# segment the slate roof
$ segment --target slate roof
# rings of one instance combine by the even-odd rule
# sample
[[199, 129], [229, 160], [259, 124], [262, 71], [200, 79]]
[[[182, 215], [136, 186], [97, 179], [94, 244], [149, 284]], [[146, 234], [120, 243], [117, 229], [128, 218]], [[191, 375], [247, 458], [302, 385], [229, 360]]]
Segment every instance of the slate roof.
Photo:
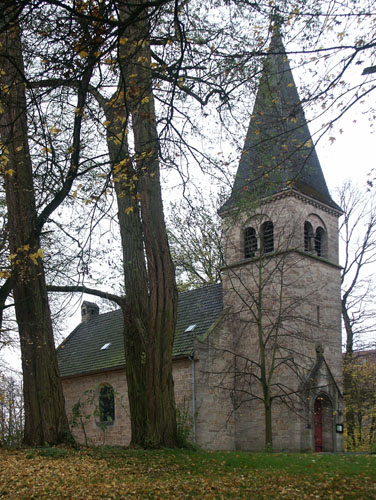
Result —
[[[125, 362], [123, 340], [123, 317], [120, 309], [115, 311], [93, 316], [87, 321], [80, 323], [57, 349], [57, 355], [60, 373], [62, 377], [67, 377], [118, 368], [124, 366]], [[177, 321], [173, 351], [173, 357], [189, 356], [193, 349], [194, 337], [204, 334], [219, 316], [223, 310], [222, 284], [215, 284], [198, 289], [184, 292], [179, 294]], [[191, 325], [196, 325], [194, 329], [189, 332], [184, 331]], [[110, 347], [104, 350], [100, 348], [110, 342]]]
[[279, 27], [275, 25], [269, 48], [270, 54], [266, 58], [239, 166], [230, 198], [221, 208], [220, 213], [236, 207], [243, 203], [257, 202], [261, 199], [282, 191], [293, 189], [324, 203], [337, 210], [342, 210], [331, 198], [310, 133], [282, 40]]

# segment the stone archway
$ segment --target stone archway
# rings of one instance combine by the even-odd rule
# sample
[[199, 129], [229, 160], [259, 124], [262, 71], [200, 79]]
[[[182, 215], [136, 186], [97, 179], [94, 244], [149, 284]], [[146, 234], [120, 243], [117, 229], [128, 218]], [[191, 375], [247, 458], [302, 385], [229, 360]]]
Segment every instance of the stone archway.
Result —
[[333, 427], [334, 423], [333, 416], [333, 405], [327, 395], [321, 393], [316, 397], [314, 404], [314, 444], [316, 452], [328, 452], [333, 451]]

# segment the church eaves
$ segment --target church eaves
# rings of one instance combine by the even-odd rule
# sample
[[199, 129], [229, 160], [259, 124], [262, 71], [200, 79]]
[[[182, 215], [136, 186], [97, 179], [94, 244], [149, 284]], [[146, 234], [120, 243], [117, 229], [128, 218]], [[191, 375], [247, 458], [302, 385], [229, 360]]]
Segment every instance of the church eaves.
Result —
[[231, 195], [229, 199], [220, 209], [220, 213], [236, 208], [245, 203], [259, 201], [277, 193], [290, 190], [297, 191], [336, 210], [341, 211], [340, 207], [331, 198], [310, 133], [283, 43], [279, 28], [275, 25], [269, 48], [269, 54], [265, 60], [254, 107]]

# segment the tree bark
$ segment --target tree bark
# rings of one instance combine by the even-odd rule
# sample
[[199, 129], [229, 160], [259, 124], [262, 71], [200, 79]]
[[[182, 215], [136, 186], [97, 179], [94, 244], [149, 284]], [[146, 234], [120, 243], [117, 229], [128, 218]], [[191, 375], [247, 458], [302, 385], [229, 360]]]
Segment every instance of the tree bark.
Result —
[[265, 424], [265, 451], [267, 451], [271, 452], [273, 449], [273, 445], [272, 422], [272, 404], [269, 396], [264, 399]]
[[355, 450], [357, 443], [356, 444], [355, 426], [355, 414], [352, 403], [350, 405], [348, 400], [354, 390], [353, 386], [352, 373], [353, 353], [354, 337], [348, 310], [345, 298], [342, 298], [342, 316], [346, 333], [346, 350], [344, 360], [344, 371], [343, 375], [344, 393], [345, 399], [348, 403], [345, 407], [345, 418], [348, 438]]
[[264, 266], [263, 257], [261, 254], [258, 262], [257, 281], [256, 302], [257, 308], [256, 317], [258, 336], [259, 359], [260, 369], [260, 381], [262, 390], [264, 409], [265, 436], [265, 451], [272, 451], [273, 444], [272, 423], [272, 402], [270, 386], [274, 370], [274, 355], [270, 364], [268, 373], [267, 361], [266, 342], [264, 336], [263, 326], [264, 289], [265, 284], [264, 279]]
[[[126, 297], [123, 309], [125, 329], [124, 339], [132, 434], [131, 445], [145, 447], [177, 446], [177, 434], [172, 369], [172, 352], [176, 320], [177, 298], [174, 269], [169, 249], [164, 218], [160, 181], [159, 144], [152, 89], [151, 60], [149, 41], [149, 24], [145, 8], [145, 15], [124, 30], [121, 36], [119, 46], [120, 83], [117, 94], [106, 105], [106, 117], [108, 122], [107, 139], [118, 203], [120, 228], [122, 242]], [[120, 20], [126, 24], [131, 12], [127, 2], [119, 0], [118, 4]], [[127, 125], [131, 116], [135, 155], [131, 158], [128, 151]], [[141, 2], [132, 5], [140, 8]]]
[[[0, 57], [0, 78], [2, 93], [0, 120], [0, 132], [2, 152], [1, 160], [4, 177], [8, 215], [9, 243], [11, 255], [13, 288], [16, 315], [19, 332], [22, 360], [25, 415], [24, 443], [28, 445], [37, 445], [54, 444], [71, 440], [65, 408], [62, 386], [59, 376], [54, 344], [52, 326], [39, 239], [35, 230], [37, 216], [35, 204], [30, 153], [27, 138], [27, 123], [24, 75], [20, 31], [15, 23], [2, 30], [0, 39], [4, 56]], [[5, 13], [3, 23], [7, 22]]]

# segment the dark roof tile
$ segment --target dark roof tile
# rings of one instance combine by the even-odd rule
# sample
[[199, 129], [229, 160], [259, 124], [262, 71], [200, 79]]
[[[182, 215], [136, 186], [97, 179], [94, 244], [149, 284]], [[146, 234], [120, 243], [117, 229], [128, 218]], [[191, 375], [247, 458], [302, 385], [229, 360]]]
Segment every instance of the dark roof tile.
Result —
[[291, 187], [337, 210], [341, 210], [330, 196], [308, 126], [279, 30], [277, 27], [273, 34], [270, 45], [270, 55], [266, 57], [255, 103], [231, 196], [221, 208], [220, 212], [254, 204], [267, 197]]
[[[121, 310], [117, 310], [95, 316], [79, 324], [59, 347], [57, 351], [58, 362], [61, 376], [66, 377], [103, 370], [113, 369], [123, 366], [125, 362], [123, 340], [123, 316]], [[222, 289], [222, 284], [215, 284], [198, 289], [184, 292], [179, 294], [178, 313], [173, 351], [173, 357], [187, 356], [192, 352], [194, 337], [205, 333], [221, 313], [223, 308]], [[111, 343], [107, 349], [101, 350], [102, 346], [107, 343]], [[185, 331], [191, 325], [196, 325], [192, 331]]]

